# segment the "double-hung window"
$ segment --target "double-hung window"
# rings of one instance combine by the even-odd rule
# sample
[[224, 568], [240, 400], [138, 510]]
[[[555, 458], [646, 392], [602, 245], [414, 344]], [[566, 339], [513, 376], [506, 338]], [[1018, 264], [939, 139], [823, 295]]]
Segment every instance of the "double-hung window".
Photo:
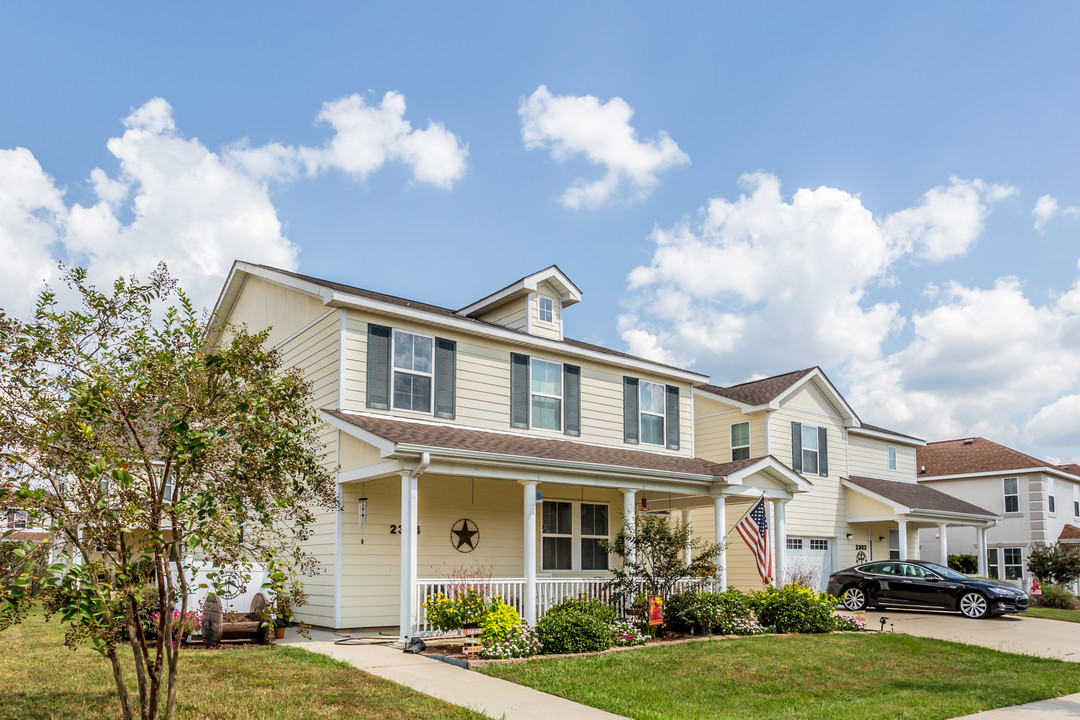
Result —
[[609, 539], [609, 508], [606, 504], [577, 501], [554, 501], [544, 500], [542, 511], [541, 569], [545, 571], [585, 571], [606, 570], [610, 567], [608, 554], [601, 543]]
[[900, 560], [900, 538], [899, 531], [891, 528], [888, 532], [889, 552], [889, 556], [891, 560]]
[[731, 448], [731, 461], [750, 459], [750, 424], [747, 420], [746, 422], [735, 423], [730, 426]]
[[996, 580], [1000, 579], [999, 562], [999, 550], [996, 548], [987, 548], [987, 564], [989, 577]]
[[1004, 505], [1004, 513], [1019, 513], [1019, 501], [1018, 478], [1014, 477], [1008, 477], [1003, 479]]
[[14, 513], [13, 524], [13, 528], [16, 530], [22, 530], [26, 529], [28, 522], [28, 514], [24, 511], [17, 511]]
[[434, 337], [394, 329], [393, 336], [393, 371], [392, 386], [393, 408], [426, 413], [432, 413], [432, 394], [434, 359]]
[[1046, 482], [1048, 503], [1048, 512], [1052, 514], [1056, 513], [1056, 506], [1055, 483], [1054, 478], [1047, 478]]
[[804, 473], [815, 474], [819, 473], [819, 435], [817, 427], [802, 425], [801, 428], [802, 452], [802, 468]]
[[539, 359], [531, 358], [531, 427], [536, 428], [560, 431], [562, 427], [563, 377], [563, 364]]
[[1004, 574], [1004, 580], [1023, 580], [1023, 557], [1022, 548], [1003, 548]]
[[640, 435], [642, 443], [657, 445], [665, 445], [665, 437], [666, 385], [643, 380], [639, 383], [640, 395]]
[[539, 299], [538, 316], [539, 321], [545, 323], [553, 323], [554, 313], [553, 307], [554, 303], [552, 299], [547, 297], [541, 296]]
[[893, 446], [888, 446], [887, 450], [888, 454], [888, 466], [889, 470], [895, 471], [897, 467], [896, 456], [896, 448]]
[[1073, 496], [1073, 502], [1074, 518], [1080, 518], [1080, 491], [1080, 487], [1075, 484], [1071, 484]]

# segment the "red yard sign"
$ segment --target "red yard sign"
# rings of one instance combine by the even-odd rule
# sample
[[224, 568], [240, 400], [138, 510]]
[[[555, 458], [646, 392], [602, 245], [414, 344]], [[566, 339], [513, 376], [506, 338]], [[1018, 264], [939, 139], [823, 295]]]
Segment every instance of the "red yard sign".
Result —
[[657, 626], [663, 624], [663, 600], [661, 595], [652, 595], [648, 597], [648, 610], [649, 626]]

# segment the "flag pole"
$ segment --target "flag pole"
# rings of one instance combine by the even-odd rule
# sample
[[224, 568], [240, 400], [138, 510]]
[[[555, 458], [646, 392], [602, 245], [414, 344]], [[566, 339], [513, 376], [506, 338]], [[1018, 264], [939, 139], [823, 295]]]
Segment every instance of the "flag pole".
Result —
[[731, 532], [735, 530], [742, 521], [765, 496], [766, 492], [764, 490], [758, 500], [751, 503], [748, 508], [736, 523], [732, 524], [732, 530], [730, 530], [724, 534], [719, 544], [723, 545], [726, 541]]

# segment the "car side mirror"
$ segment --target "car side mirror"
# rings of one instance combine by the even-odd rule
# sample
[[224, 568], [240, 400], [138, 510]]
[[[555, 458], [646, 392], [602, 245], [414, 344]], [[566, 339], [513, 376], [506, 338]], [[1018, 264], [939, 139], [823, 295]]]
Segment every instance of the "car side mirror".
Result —
[[940, 582], [941, 580], [942, 579], [936, 576], [929, 576], [925, 578], [928, 582], [935, 583]]

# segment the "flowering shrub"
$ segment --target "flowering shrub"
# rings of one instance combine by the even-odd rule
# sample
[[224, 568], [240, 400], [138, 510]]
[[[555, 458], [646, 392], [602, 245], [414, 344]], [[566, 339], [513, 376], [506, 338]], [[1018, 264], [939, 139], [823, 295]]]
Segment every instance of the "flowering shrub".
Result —
[[617, 647], [622, 647], [640, 645], [644, 645], [648, 637], [634, 624], [624, 620], [617, 620], [611, 625], [613, 633], [613, 645]]
[[461, 629], [465, 624], [479, 622], [488, 611], [488, 605], [482, 596], [467, 585], [461, 592], [454, 593], [454, 597], [449, 597], [441, 592], [436, 595], [428, 595], [423, 605], [428, 623], [441, 632], [448, 632]]
[[834, 627], [833, 611], [838, 600], [826, 593], [818, 593], [802, 586], [791, 584], [779, 589], [771, 587], [764, 591], [755, 593], [751, 596], [759, 624], [772, 628], [779, 633], [819, 633], [831, 631]]
[[[197, 630], [201, 630], [203, 622], [202, 612], [199, 610], [190, 610], [185, 613], [183, 621], [181, 621], [181, 611], [174, 608], [172, 621], [174, 630], [177, 626], [182, 625], [182, 635], [188, 635], [193, 633]], [[149, 616], [153, 627], [157, 629], [160, 618], [160, 613], [154, 612]]]
[[487, 647], [499, 642], [506, 641], [511, 630], [521, 625], [522, 621], [519, 614], [515, 608], [505, 603], [496, 595], [488, 608], [487, 613], [483, 615], [480, 624], [483, 631], [480, 640], [481, 644]]
[[540, 641], [536, 630], [526, 624], [522, 623], [513, 627], [508, 631], [504, 640], [496, 641], [490, 645], [484, 647], [480, 654], [483, 659], [501, 659], [529, 657], [538, 653], [543, 649], [543, 645]]
[[864, 631], [867, 629], [865, 621], [861, 619], [851, 615], [836, 613], [834, 617], [835, 629], [838, 631]]
[[768, 628], [763, 627], [756, 621], [752, 619], [739, 617], [726, 613], [721, 616], [718, 624], [714, 627], [714, 631], [719, 634], [728, 635], [756, 635], [768, 633]]

